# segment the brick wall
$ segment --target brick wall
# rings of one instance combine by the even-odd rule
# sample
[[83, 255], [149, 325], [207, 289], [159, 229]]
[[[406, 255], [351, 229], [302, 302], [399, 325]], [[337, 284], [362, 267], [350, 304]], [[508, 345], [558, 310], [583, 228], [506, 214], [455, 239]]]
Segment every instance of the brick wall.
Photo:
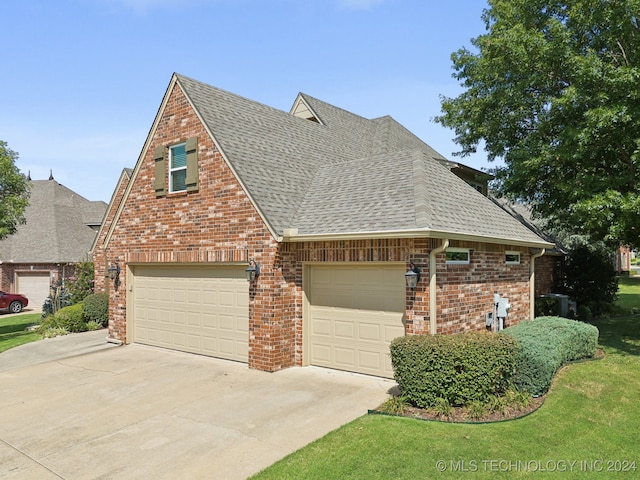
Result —
[[[255, 259], [261, 266], [260, 280], [250, 291], [250, 312], [249, 365], [255, 368], [271, 371], [292, 365], [295, 357], [295, 326], [291, 320], [290, 305], [293, 301], [290, 291], [291, 282], [283, 277], [277, 254], [277, 244], [218, 150], [193, 112], [178, 86], [170, 95], [153, 137], [140, 164], [124, 208], [103, 255], [111, 262], [118, 260], [122, 270], [120, 288], [110, 288], [110, 313], [109, 336], [127, 342], [126, 319], [126, 267], [128, 263], [166, 263], [171, 264], [248, 262], [249, 258]], [[190, 137], [198, 137], [199, 190], [192, 192], [169, 193], [164, 197], [156, 198], [154, 189], [155, 167], [153, 152], [157, 146], [167, 146], [183, 142]], [[105, 263], [97, 254], [96, 265]]]
[[[437, 334], [446, 334], [485, 329], [486, 313], [493, 311], [493, 295], [497, 293], [507, 298], [512, 305], [506, 325], [512, 325], [529, 318], [529, 255], [527, 249], [521, 249], [521, 263], [517, 265], [505, 265], [505, 251], [520, 250], [514, 246], [477, 243], [452, 242], [451, 246], [472, 248], [469, 265], [446, 265], [444, 253], [437, 255]], [[429, 254], [440, 242], [432, 242], [426, 239], [371, 240], [328, 242], [307, 242], [281, 245], [280, 250], [287, 266], [282, 270], [289, 272], [286, 276], [292, 284], [290, 290], [294, 297], [292, 307], [295, 311], [296, 333], [295, 364], [302, 365], [302, 271], [304, 263], [365, 262], [373, 263], [405, 261], [408, 271], [410, 261], [420, 266], [422, 273], [420, 282], [414, 290], [406, 289], [406, 334], [429, 334]]]
[[115, 215], [122, 201], [125, 191], [130, 179], [129, 175], [123, 171], [120, 178], [107, 211], [102, 225], [95, 243], [95, 247], [92, 253], [94, 265], [94, 292], [105, 292], [108, 288], [109, 282], [107, 269], [109, 265], [105, 253], [104, 244], [106, 237]]
[[[96, 279], [107, 258], [111, 262], [117, 259], [122, 269], [120, 288], [110, 288], [110, 313], [109, 336], [125, 341], [131, 340], [126, 328], [127, 265], [156, 263], [182, 264], [245, 263], [254, 258], [261, 266], [261, 277], [249, 289], [249, 367], [271, 371], [302, 363], [303, 267], [306, 262], [406, 262], [412, 261], [425, 266], [419, 287], [413, 291], [407, 290], [406, 333], [426, 333], [429, 325], [429, 288], [428, 276], [429, 252], [440, 242], [423, 239], [391, 239], [278, 244], [271, 234], [177, 86], [170, 94], [132, 180], [126, 206], [122, 211], [105, 250], [96, 252]], [[509, 320], [514, 323], [528, 316], [528, 254], [522, 251], [522, 264], [514, 266], [505, 266], [504, 250], [518, 250], [508, 246], [481, 244], [468, 244], [474, 248], [471, 265], [462, 266], [445, 265], [443, 253], [438, 256], [438, 334], [484, 328], [484, 315], [491, 308], [494, 292], [506, 296], [514, 306]], [[198, 137], [199, 191], [170, 194], [157, 199], [154, 188], [155, 168], [153, 152], [156, 147], [181, 143], [192, 137]]]
[[557, 264], [564, 261], [561, 256], [543, 255], [543, 256], [535, 259], [535, 295], [538, 296], [553, 292], [558, 293], [557, 288], [559, 279], [557, 277], [560, 271], [560, 269]]

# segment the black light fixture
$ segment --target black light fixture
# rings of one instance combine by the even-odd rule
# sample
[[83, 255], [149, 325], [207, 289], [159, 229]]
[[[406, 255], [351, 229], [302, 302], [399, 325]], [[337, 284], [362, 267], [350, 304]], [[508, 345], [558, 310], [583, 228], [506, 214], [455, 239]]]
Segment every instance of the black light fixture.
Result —
[[253, 259], [249, 261], [249, 265], [247, 269], [245, 269], [245, 273], [246, 277], [249, 282], [254, 282], [256, 278], [258, 278], [260, 274], [260, 267]]
[[414, 263], [410, 263], [409, 270], [405, 274], [405, 278], [407, 287], [414, 289], [417, 285], [420, 279], [420, 268], [416, 265]]
[[118, 262], [116, 260], [116, 262], [111, 264], [111, 265], [108, 269], [109, 274], [109, 278], [114, 282], [114, 285], [116, 289], [119, 287], [120, 283], [120, 278], [119, 280], [120, 272], [120, 267]]

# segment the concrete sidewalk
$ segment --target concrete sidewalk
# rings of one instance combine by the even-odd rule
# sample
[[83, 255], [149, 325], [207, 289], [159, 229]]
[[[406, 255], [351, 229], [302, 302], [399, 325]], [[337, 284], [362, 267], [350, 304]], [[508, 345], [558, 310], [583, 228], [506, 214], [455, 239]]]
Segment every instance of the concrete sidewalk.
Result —
[[[313, 367], [295, 367], [271, 374], [249, 369], [244, 364], [138, 345], [115, 347], [104, 341], [105, 335], [102, 331], [79, 334], [25, 345], [20, 350], [56, 346], [48, 350], [53, 359], [43, 362], [44, 351], [0, 353], [0, 406], [0, 478], [13, 479], [192, 479], [244, 479], [334, 429], [364, 414], [384, 401], [395, 381]], [[15, 366], [20, 357], [30, 365]]]
[[107, 330], [103, 329], [97, 331], [77, 333], [41, 340], [12, 348], [0, 354], [0, 372], [14, 369], [89, 353], [115, 347], [118, 345], [106, 342]]

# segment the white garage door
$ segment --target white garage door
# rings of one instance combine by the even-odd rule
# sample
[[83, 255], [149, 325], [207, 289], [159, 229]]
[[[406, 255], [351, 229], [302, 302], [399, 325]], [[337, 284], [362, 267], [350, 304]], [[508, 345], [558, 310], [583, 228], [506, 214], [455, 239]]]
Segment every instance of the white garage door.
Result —
[[35, 311], [41, 311], [45, 300], [49, 296], [50, 282], [50, 276], [48, 272], [16, 272], [16, 289], [15, 293], [20, 293], [25, 295], [29, 299], [29, 304], [27, 308], [32, 309]]
[[389, 344], [392, 339], [404, 335], [405, 292], [404, 265], [372, 265], [334, 266], [310, 266], [307, 296], [309, 301], [308, 332], [309, 363], [315, 365], [391, 378], [393, 374], [389, 353]]
[[243, 267], [232, 266], [220, 267], [133, 266], [133, 341], [140, 343], [245, 362], [248, 356], [248, 328], [249, 308], [248, 283], [245, 278]]

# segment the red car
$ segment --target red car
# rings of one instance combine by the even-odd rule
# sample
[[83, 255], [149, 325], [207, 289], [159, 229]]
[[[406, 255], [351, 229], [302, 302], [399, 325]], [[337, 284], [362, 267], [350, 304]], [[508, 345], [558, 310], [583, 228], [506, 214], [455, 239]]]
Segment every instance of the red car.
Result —
[[24, 307], [28, 306], [28, 298], [21, 294], [17, 294], [7, 293], [0, 291], [0, 310], [8, 310], [9, 313], [20, 313]]

